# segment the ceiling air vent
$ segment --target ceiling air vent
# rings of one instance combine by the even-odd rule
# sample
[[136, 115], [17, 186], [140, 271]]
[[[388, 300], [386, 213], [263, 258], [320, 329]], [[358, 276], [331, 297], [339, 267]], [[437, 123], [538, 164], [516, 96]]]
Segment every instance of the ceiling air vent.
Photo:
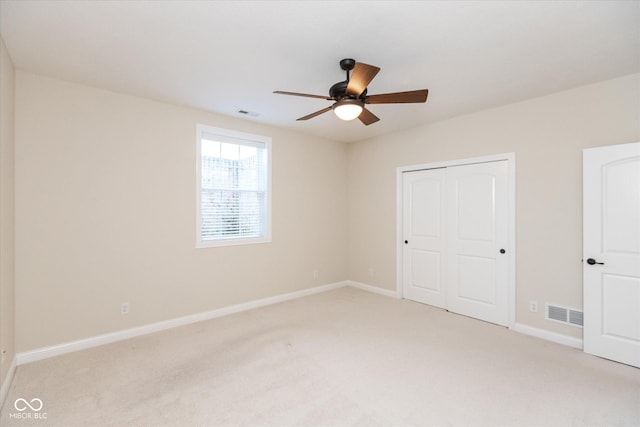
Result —
[[258, 117], [260, 114], [256, 112], [241, 109], [236, 111], [240, 114], [242, 115], [245, 115], [253, 117]]
[[583, 312], [581, 311], [558, 305], [546, 304], [546, 319], [570, 325], [579, 327], [583, 327]]

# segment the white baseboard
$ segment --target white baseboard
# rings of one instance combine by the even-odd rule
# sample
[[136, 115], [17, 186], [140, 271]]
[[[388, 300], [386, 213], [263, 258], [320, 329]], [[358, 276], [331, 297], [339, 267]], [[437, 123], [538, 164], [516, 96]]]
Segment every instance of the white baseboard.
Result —
[[295, 299], [306, 296], [328, 291], [350, 285], [348, 281], [344, 281], [271, 297], [191, 315], [106, 334], [47, 347], [25, 352], [18, 353], [16, 357], [18, 366], [68, 353], [91, 348], [135, 337], [216, 318], [253, 309]]
[[348, 280], [350, 281], [345, 281], [347, 285], [363, 290], [381, 295], [398, 299], [399, 297], [396, 291], [385, 289], [379, 287], [366, 284], [359, 282]]
[[560, 344], [583, 350], [583, 340], [581, 339], [572, 337], [541, 329], [518, 323], [516, 323], [510, 326], [510, 330], [543, 339]]
[[10, 388], [14, 378], [17, 365], [17, 359], [18, 358], [14, 357], [10, 365], [5, 378], [0, 389], [0, 410], [4, 404]]
[[[348, 286], [392, 298], [399, 298], [398, 292], [350, 280], [343, 281], [280, 295], [231, 306], [151, 324], [56, 345], [25, 352], [18, 353], [13, 360], [0, 392], [0, 403], [2, 403], [7, 394], [17, 366], [73, 352], [91, 348], [169, 329], [212, 319], [253, 309], [291, 300]], [[583, 340], [517, 323], [509, 328], [515, 331], [579, 349], [583, 348]]]

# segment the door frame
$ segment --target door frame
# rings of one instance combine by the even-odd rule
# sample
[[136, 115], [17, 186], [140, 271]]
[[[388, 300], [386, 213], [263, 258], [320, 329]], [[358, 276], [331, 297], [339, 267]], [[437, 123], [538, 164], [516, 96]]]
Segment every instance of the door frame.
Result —
[[397, 167], [396, 172], [396, 294], [398, 298], [404, 298], [403, 291], [403, 187], [403, 173], [408, 172], [473, 164], [508, 160], [508, 188], [507, 192], [508, 218], [508, 268], [508, 325], [509, 329], [515, 325], [516, 289], [516, 229], [515, 225], [516, 199], [515, 166], [515, 152], [505, 153], [469, 158], [412, 165]]

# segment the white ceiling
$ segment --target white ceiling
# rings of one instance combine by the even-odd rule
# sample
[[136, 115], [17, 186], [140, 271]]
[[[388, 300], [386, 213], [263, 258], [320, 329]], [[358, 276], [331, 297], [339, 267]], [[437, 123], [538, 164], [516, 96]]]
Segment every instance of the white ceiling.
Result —
[[[260, 114], [247, 119], [340, 141], [357, 141], [390, 132], [628, 74], [640, 72], [640, 1], [393, 1], [389, 2], [339, 1], [29, 1], [0, 0], [0, 33], [17, 68], [97, 87], [238, 117], [239, 108]], [[337, 62], [348, 57], [382, 68], [368, 88], [370, 94], [429, 88], [427, 104], [372, 105], [368, 108], [382, 120], [366, 127], [357, 120], [343, 123], [330, 112], [308, 121], [296, 122], [297, 118], [331, 105], [329, 101], [272, 94], [279, 90], [325, 95], [332, 84], [346, 78]]]

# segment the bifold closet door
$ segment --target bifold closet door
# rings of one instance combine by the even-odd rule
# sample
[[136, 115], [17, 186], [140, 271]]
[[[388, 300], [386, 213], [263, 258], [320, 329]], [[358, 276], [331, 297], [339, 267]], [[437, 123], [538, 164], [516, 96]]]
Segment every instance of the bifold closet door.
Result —
[[502, 325], [508, 325], [508, 199], [508, 160], [407, 172], [403, 173], [403, 294], [405, 298], [443, 308], [453, 312]]

